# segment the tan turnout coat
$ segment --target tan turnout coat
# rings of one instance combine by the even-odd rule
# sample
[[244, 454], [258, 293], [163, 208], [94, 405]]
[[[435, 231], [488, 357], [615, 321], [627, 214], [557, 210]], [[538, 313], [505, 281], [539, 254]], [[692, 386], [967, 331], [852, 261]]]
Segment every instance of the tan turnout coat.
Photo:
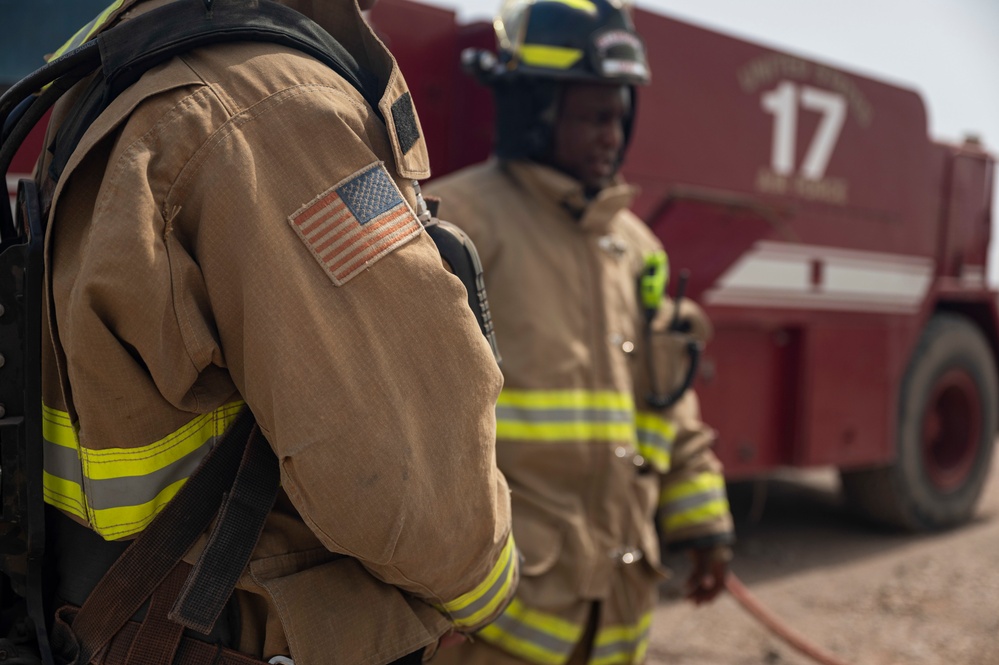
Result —
[[[435, 247], [416, 219], [413, 180], [429, 176], [425, 141], [399, 136], [393, 115], [406, 105], [407, 86], [393, 59], [349, 0], [319, 3], [288, 1], [328, 29], [383, 85], [382, 120], [349, 84], [315, 59], [283, 47], [260, 43], [220, 44], [189, 52], [148, 72], [112, 104], [89, 129], [54, 191], [46, 241], [48, 306], [44, 353], [46, 501], [109, 540], [133, 538], [165, 504], [245, 402], [279, 458], [283, 491], [238, 587], [243, 626], [240, 649], [256, 656], [292, 655], [297, 665], [380, 664], [433, 644], [446, 630], [480, 628], [504, 606], [517, 582], [517, 557], [510, 536], [509, 493], [494, 459], [494, 404], [503, 379], [471, 314], [460, 282], [445, 272]], [[163, 2], [119, 1], [87, 30], [118, 22]], [[72, 93], [55, 110], [53, 129], [67, 110]]]
[[[481, 253], [505, 382], [497, 408], [497, 458], [512, 490], [515, 538], [525, 558], [517, 597], [501, 617], [478, 634], [481, 639], [525, 661], [546, 665], [564, 664], [582, 636], [592, 603], [601, 603], [590, 663], [638, 663], [644, 658], [657, 581], [663, 580], [656, 520], [670, 547], [709, 546], [729, 540], [732, 528], [719, 463], [710, 449], [715, 433], [700, 421], [696, 397], [692, 391], [666, 413], [651, 411], [644, 399], [650, 388], [645, 359], [647, 352], [637, 294], [645, 256], [662, 248], [646, 226], [627, 209], [634, 191], [623, 183], [603, 190], [593, 201], [585, 200], [580, 183], [552, 169], [535, 163], [490, 161], [431, 183], [426, 191], [441, 199], [440, 216], [465, 228]], [[660, 392], [678, 385], [686, 368], [685, 335], [653, 335]], [[682, 314], [693, 322], [693, 335], [702, 340], [708, 336], [708, 323], [698, 308], [686, 300]], [[655, 323], [661, 331], [672, 314], [674, 304], [666, 300]], [[495, 661], [468, 656], [470, 663]]]

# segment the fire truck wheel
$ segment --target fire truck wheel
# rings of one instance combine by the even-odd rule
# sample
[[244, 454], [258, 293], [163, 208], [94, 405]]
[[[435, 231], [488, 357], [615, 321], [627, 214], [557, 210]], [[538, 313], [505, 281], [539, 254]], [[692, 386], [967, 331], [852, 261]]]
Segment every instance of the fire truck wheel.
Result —
[[897, 460], [889, 467], [843, 472], [841, 476], [845, 498], [862, 514], [879, 522], [914, 531], [942, 529], [968, 521], [972, 515], [988, 474], [996, 434], [999, 390], [993, 354], [984, 336], [967, 318], [942, 312], [934, 316], [925, 328], [908, 366], [900, 391], [897, 434]]

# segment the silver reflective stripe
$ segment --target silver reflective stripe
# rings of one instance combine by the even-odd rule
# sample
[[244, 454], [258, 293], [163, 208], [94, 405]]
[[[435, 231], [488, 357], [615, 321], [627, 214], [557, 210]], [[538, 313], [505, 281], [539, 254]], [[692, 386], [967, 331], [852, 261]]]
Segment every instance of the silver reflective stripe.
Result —
[[650, 630], [646, 628], [639, 637], [632, 639], [624, 639], [595, 647], [590, 656], [590, 663], [598, 662], [602, 664], [610, 665], [611, 663], [630, 664], [639, 660], [636, 656], [642, 645], [648, 639]]
[[205, 443], [182, 458], [160, 469], [141, 476], [126, 476], [110, 479], [84, 479], [77, 450], [58, 445], [48, 440], [44, 440], [44, 468], [48, 474], [85, 488], [86, 502], [92, 511], [123, 506], [137, 506], [154, 500], [162, 490], [177, 481], [187, 479], [221, 437], [210, 437]]
[[83, 479], [81, 464], [76, 449], [63, 447], [44, 438], [43, 443], [43, 450], [44, 468], [47, 473], [83, 486]]
[[667, 515], [673, 515], [681, 513], [709, 504], [714, 501], [721, 500], [727, 500], [727, 496], [724, 489], [716, 488], [704, 491], [676, 500], [667, 502], [664, 507]]
[[[549, 633], [521, 622], [507, 614], [503, 614], [490, 624], [489, 628], [497, 629], [503, 633], [504, 637], [509, 636], [540, 648], [548, 652], [568, 657], [575, 646], [574, 642], [565, 641]], [[503, 639], [495, 640], [498, 644], [503, 644]], [[490, 636], [487, 641], [495, 641]]]
[[187, 479], [211, 450], [220, 437], [211, 437], [204, 445], [161, 469], [142, 476], [134, 476], [100, 480], [88, 479], [85, 486], [87, 503], [92, 510], [98, 510], [123, 506], [136, 506], [152, 501], [165, 488], [178, 481]]
[[639, 443], [646, 445], [653, 446], [668, 453], [671, 452], [672, 445], [672, 441], [657, 430], [638, 426], [636, 432]]
[[[507, 594], [511, 584], [511, 572], [517, 564], [517, 554], [514, 547], [509, 542], [504, 551], [506, 562], [496, 579], [486, 592], [479, 598], [460, 610], [451, 610], [452, 616], [456, 623], [472, 619], [476, 613], [486, 608], [489, 604], [493, 603], [498, 596]], [[475, 620], [470, 623], [477, 623]]]
[[507, 406], [496, 406], [497, 419], [501, 420], [534, 423], [571, 423], [575, 422], [598, 423], [631, 423], [634, 416], [633, 412], [629, 410], [616, 410], [585, 408], [576, 409], [571, 408], [538, 409]]

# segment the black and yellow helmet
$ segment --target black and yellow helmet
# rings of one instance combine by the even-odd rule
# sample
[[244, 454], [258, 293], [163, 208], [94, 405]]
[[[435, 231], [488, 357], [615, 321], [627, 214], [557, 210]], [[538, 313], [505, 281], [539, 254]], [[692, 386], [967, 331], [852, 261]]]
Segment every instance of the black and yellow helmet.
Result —
[[519, 76], [643, 85], [649, 83], [649, 72], [643, 43], [634, 28], [628, 3], [621, 0], [506, 0], [494, 22], [498, 46], [497, 75]]
[[[462, 54], [464, 68], [493, 89], [496, 103], [496, 154], [503, 159], [543, 159], [550, 145], [560, 84], [575, 82], [626, 85], [632, 88], [650, 83], [650, 73], [643, 42], [635, 30], [631, 15], [630, 0], [505, 0], [493, 24], [497, 40], [496, 53], [471, 49]], [[626, 140], [630, 132], [630, 120], [625, 128]]]

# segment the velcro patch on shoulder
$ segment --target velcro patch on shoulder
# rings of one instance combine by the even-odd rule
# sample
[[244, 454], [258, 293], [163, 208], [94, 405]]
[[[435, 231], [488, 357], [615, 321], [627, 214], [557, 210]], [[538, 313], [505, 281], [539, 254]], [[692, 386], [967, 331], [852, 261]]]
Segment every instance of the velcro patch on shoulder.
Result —
[[326, 272], [335, 285], [340, 286], [422, 232], [422, 225], [381, 162], [376, 162], [351, 175], [321, 194], [288, 217], [288, 221]]

